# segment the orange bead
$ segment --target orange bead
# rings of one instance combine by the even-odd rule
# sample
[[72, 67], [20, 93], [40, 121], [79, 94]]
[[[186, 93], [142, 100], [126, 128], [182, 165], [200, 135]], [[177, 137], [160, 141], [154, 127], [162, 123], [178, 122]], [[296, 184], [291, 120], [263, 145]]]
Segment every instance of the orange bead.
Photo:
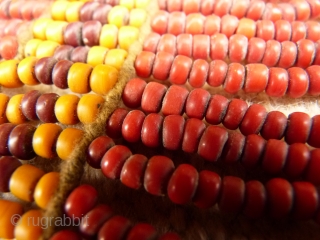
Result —
[[15, 196], [25, 201], [32, 202], [33, 200], [33, 195], [35, 187], [39, 180], [45, 173], [45, 172], [38, 168], [29, 164], [24, 164], [17, 168], [13, 173], [10, 179], [9, 186], [10, 192]]
[[9, 122], [16, 124], [20, 124], [26, 122], [27, 120], [27, 119], [23, 114], [21, 108], [21, 102], [24, 95], [25, 94], [17, 94], [10, 98], [10, 99], [7, 106], [6, 112], [6, 116]]
[[243, 18], [241, 19], [240, 19], [238, 27], [236, 31], [237, 34], [241, 34], [245, 36], [249, 39], [255, 36], [256, 32], [256, 25], [254, 20], [247, 18]]
[[91, 65], [83, 63], [77, 62], [72, 65], [69, 70], [68, 73], [67, 79], [70, 90], [76, 93], [87, 93], [91, 91], [89, 84], [89, 78], [93, 68]]
[[93, 66], [93, 67], [99, 64], [105, 63], [104, 62], [104, 60], [106, 55], [108, 51], [108, 48], [101, 46], [94, 46], [89, 49], [87, 57], [87, 63]]
[[10, 98], [6, 95], [2, 93], [0, 93], [0, 124], [5, 123], [9, 120], [7, 119], [6, 115], [6, 111], [7, 105], [9, 101]]
[[20, 81], [27, 85], [35, 85], [39, 84], [39, 81], [36, 79], [35, 74], [34, 68], [38, 58], [32, 56], [24, 58], [19, 64], [17, 70]]
[[43, 217], [41, 210], [34, 210], [36, 209], [28, 211], [24, 214], [18, 222], [16, 226], [14, 231], [15, 239], [18, 240], [27, 240], [40, 239], [41, 235], [42, 235], [43, 229], [47, 228], [50, 223], [51, 222], [45, 221], [49, 219], [47, 219]]
[[0, 85], [7, 88], [17, 88], [23, 86], [23, 84], [20, 80], [17, 73], [17, 69], [19, 62], [18, 60], [8, 60], [0, 63]]
[[95, 121], [98, 114], [102, 105], [105, 101], [105, 100], [102, 96], [93, 94], [87, 94], [82, 97], [81, 98], [78, 104], [77, 110], [77, 114], [80, 121], [85, 124], [91, 123]]
[[77, 109], [78, 103], [80, 99], [77, 95], [69, 94], [65, 94], [67, 95], [60, 96], [57, 101], [56, 101], [54, 110], [55, 114], [56, 117], [59, 122], [63, 124], [70, 125], [76, 124], [80, 121], [79, 120], [77, 116]]
[[46, 208], [48, 204], [55, 192], [58, 187], [60, 174], [57, 172], [49, 172], [41, 177], [41, 178], [37, 184], [34, 191], [34, 199], [37, 205], [43, 209], [47, 209]]
[[32, 142], [34, 151], [37, 155], [42, 157], [45, 158], [52, 158], [56, 156], [56, 154], [54, 150], [55, 148], [57, 139], [62, 130], [62, 128], [58, 125], [51, 123], [46, 123], [37, 127], [36, 131], [34, 133]]
[[96, 94], [106, 95], [114, 86], [117, 81], [118, 77], [118, 70], [114, 67], [102, 64], [98, 64], [100, 65], [95, 66], [90, 76], [90, 86], [93, 92], [98, 93]]
[[84, 133], [82, 130], [74, 128], [67, 128], [62, 131], [57, 140], [56, 149], [56, 151], [59, 157], [63, 160], [68, 160], [74, 149], [76, 145], [83, 137]]
[[13, 202], [6, 200], [1, 199], [0, 202], [0, 227], [1, 225], [0, 232], [0, 239], [11, 239], [15, 238], [14, 234], [14, 230], [16, 222], [19, 220], [19, 215], [20, 217], [23, 213], [23, 207], [20, 203]]

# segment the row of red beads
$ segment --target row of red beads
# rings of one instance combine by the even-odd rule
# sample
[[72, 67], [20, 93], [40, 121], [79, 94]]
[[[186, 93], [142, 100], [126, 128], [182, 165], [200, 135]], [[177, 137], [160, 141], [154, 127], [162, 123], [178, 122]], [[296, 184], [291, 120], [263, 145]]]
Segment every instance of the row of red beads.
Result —
[[215, 34], [211, 37], [207, 35], [201, 35], [181, 34], [176, 37], [172, 34], [165, 34], [161, 36], [156, 33], [152, 33], [144, 40], [143, 50], [155, 53], [163, 51], [171, 54], [175, 56], [180, 55], [186, 56], [194, 59], [215, 60], [225, 60], [231, 62], [262, 63], [269, 67], [278, 66], [282, 68], [289, 68], [293, 66], [304, 68], [314, 65], [320, 65], [320, 59], [319, 55], [320, 47], [320, 40], [315, 43], [311, 40], [305, 39], [299, 40], [297, 43], [289, 41], [280, 42], [275, 40], [271, 40], [265, 41], [259, 38], [251, 38], [250, 40], [245, 36], [241, 34], [234, 34], [229, 39], [223, 34]]
[[[291, 214], [294, 218], [301, 219], [309, 219], [313, 217], [317, 211], [318, 207], [318, 194], [315, 186], [308, 182], [295, 182], [291, 184], [286, 179], [276, 178], [269, 180], [264, 186], [260, 181], [253, 180], [246, 183], [238, 177], [226, 176], [221, 179], [219, 175], [214, 172], [206, 170], [199, 172], [192, 166], [188, 164], [181, 164], [176, 169], [171, 159], [164, 156], [154, 156], [148, 160], [145, 156], [138, 154], [132, 154], [130, 150], [126, 147], [121, 145], [115, 145], [110, 138], [103, 136], [94, 140], [88, 148], [89, 162], [93, 159], [101, 161], [101, 168], [102, 172], [107, 178], [114, 179], [118, 179], [127, 186], [134, 189], [138, 189], [143, 185], [146, 191], [154, 195], [160, 196], [167, 194], [171, 201], [178, 204], [186, 204], [192, 201], [197, 206], [201, 208], [208, 208], [218, 203], [220, 210], [224, 213], [236, 214], [243, 210], [245, 215], [251, 218], [257, 218], [262, 216], [266, 210], [271, 217], [276, 218], [281, 218]], [[318, 220], [318, 213], [315, 218]]]

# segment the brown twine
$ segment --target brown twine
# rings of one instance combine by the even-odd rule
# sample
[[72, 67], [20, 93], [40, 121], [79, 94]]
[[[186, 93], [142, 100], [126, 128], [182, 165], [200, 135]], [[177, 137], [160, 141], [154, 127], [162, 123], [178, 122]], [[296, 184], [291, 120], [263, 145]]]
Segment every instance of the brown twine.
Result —
[[[47, 209], [44, 214], [44, 216], [51, 219], [55, 219], [63, 215], [63, 206], [68, 195], [79, 183], [84, 172], [86, 150], [89, 144], [97, 137], [105, 133], [105, 125], [108, 118], [115, 109], [117, 108], [120, 101], [122, 92], [127, 81], [136, 76], [135, 75], [134, 62], [136, 57], [142, 50], [142, 45], [145, 38], [151, 31], [150, 18], [158, 9], [157, 0], [151, 0], [146, 10], [148, 14], [147, 20], [141, 28], [140, 27], [139, 39], [130, 46], [127, 58], [120, 70], [118, 80], [113, 89], [105, 97], [105, 102], [102, 106], [95, 122], [91, 124], [84, 125], [83, 129], [85, 133], [82, 139], [77, 144], [77, 148], [75, 148], [69, 159], [61, 163], [60, 182], [57, 190], [50, 202]], [[45, 228], [41, 239], [49, 239], [59, 228], [53, 224]]]

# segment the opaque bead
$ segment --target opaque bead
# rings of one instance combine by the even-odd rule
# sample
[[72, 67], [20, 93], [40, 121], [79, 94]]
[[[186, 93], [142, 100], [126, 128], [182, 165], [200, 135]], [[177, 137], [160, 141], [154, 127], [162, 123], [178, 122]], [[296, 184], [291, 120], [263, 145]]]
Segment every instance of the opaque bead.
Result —
[[191, 153], [196, 152], [199, 144], [200, 139], [206, 127], [205, 124], [201, 120], [193, 118], [188, 118], [185, 124], [185, 125], [182, 142], [182, 151]]
[[78, 123], [79, 121], [77, 114], [77, 106], [80, 99], [78, 96], [71, 94], [65, 94], [67, 95], [60, 96], [57, 100], [54, 107], [54, 113], [56, 117], [56, 118], [60, 123], [68, 125], [72, 125]]
[[151, 26], [153, 31], [160, 34], [160, 35], [165, 33], [167, 32], [168, 20], [169, 13], [167, 11], [161, 10], [155, 14], [151, 20]]
[[193, 45], [193, 38], [191, 34], [179, 34], [177, 37], [177, 46], [176, 44], [177, 54], [179, 55], [183, 55], [188, 57], [192, 57]]
[[316, 21], [306, 21], [305, 23], [307, 31], [307, 38], [312, 41], [315, 42], [318, 40], [319, 40], [320, 26], [320, 24]]
[[253, 219], [257, 219], [261, 217], [264, 213], [266, 205], [267, 196], [265, 187], [264, 186], [261, 182], [255, 180], [251, 180], [251, 181], [246, 182], [245, 187], [246, 191], [245, 192], [245, 198], [244, 202], [243, 213], [249, 218]]
[[257, 63], [261, 62], [265, 52], [266, 46], [266, 41], [260, 38], [259, 38], [254, 37], [250, 39], [248, 43], [248, 49], [246, 59], [248, 64], [253, 63]]
[[124, 88], [122, 95], [122, 100], [125, 105], [130, 108], [137, 108], [141, 106], [142, 95], [147, 84], [144, 80], [137, 78], [133, 78], [128, 82]]
[[213, 14], [206, 16], [206, 18], [204, 24], [204, 34], [211, 36], [215, 34], [220, 32], [221, 20], [222, 19], [218, 16]]
[[122, 124], [125, 118], [129, 111], [123, 108], [117, 108], [112, 114], [107, 121], [106, 126], [106, 134], [112, 138], [118, 138], [122, 136], [121, 129], [122, 131]]
[[0, 125], [0, 155], [3, 156], [11, 156], [11, 154], [9, 150], [8, 145], [9, 136], [11, 132], [16, 125], [15, 125], [11, 123], [4, 123]]
[[291, 34], [292, 30], [290, 22], [289, 22], [285, 20], [277, 20], [274, 25], [275, 27], [275, 40], [280, 41], [278, 42], [289, 41], [291, 38]]
[[110, 49], [107, 53], [104, 62], [104, 64], [108, 65], [115, 68], [119, 71], [122, 67], [124, 62], [126, 59], [128, 54], [127, 51], [126, 51], [122, 49]]
[[201, 8], [201, 13], [206, 16], [212, 14], [214, 9], [214, 2], [213, 2], [210, 0], [203, 0], [202, 2], [201, 0], [201, 5], [200, 10]]
[[36, 113], [38, 117], [42, 122], [49, 123], [53, 123], [57, 122], [57, 118], [56, 118], [54, 110], [56, 102], [59, 97], [59, 95], [55, 93], [44, 93], [46, 94], [42, 94], [37, 100], [36, 105]]
[[15, 196], [20, 199], [28, 202], [32, 202], [34, 198], [33, 195], [35, 187], [39, 180], [45, 173], [45, 172], [38, 168], [34, 166], [28, 164], [24, 164], [19, 167], [15, 170], [11, 176], [9, 184], [9, 188], [11, 193]]
[[291, 21], [292, 32], [291, 41], [296, 42], [302, 39], [305, 39], [306, 37], [307, 31], [305, 23], [300, 21], [293, 21], [292, 23]]
[[285, 134], [285, 141], [289, 144], [295, 143], [298, 142], [304, 143], [308, 140], [309, 134], [311, 130], [312, 122], [310, 117], [308, 114], [301, 112], [293, 112], [295, 113], [291, 113], [288, 117], [288, 122]]
[[219, 0], [215, 3], [214, 14], [215, 14], [221, 17], [225, 15], [230, 11], [232, 4], [232, 3], [226, 0]]
[[126, 7], [122, 6], [114, 6], [110, 11], [107, 17], [109, 25], [110, 24], [112, 24], [119, 28], [127, 24], [129, 19], [129, 11]]
[[301, 97], [306, 94], [309, 84], [309, 79], [308, 75], [304, 69], [297, 67], [293, 67], [288, 69], [288, 74], [289, 82], [287, 91], [287, 95], [292, 98], [297, 98]]
[[121, 145], [116, 145], [112, 147], [104, 154], [104, 155], [101, 162], [101, 168], [102, 172], [107, 178], [114, 179], [119, 179], [120, 177], [123, 166], [126, 161], [132, 154], [130, 150], [125, 146]]
[[52, 235], [53, 236], [49, 239], [52, 240], [81, 240], [81, 238], [80, 234], [77, 233], [73, 231], [69, 230], [63, 230], [59, 231]]
[[239, 63], [231, 63], [229, 65], [225, 80], [224, 85], [224, 90], [229, 93], [234, 94], [238, 92], [243, 86], [244, 84], [245, 70], [244, 66]]
[[158, 114], [152, 113], [148, 115], [147, 115], [143, 123], [141, 133], [141, 139], [144, 145], [148, 146], [149, 147], [157, 147], [160, 145], [161, 137], [161, 130], [163, 121], [163, 117]]
[[257, 29], [256, 33], [256, 37], [261, 38], [266, 41], [273, 39], [274, 39], [275, 34], [275, 30], [274, 23], [270, 20], [260, 20], [256, 22]]
[[14, 36], [3, 36], [0, 41], [0, 54], [3, 59], [7, 60], [15, 58], [18, 53], [19, 43], [16, 37]]
[[167, 79], [169, 76], [172, 65], [174, 58], [174, 57], [172, 54], [164, 52], [157, 52], [154, 62], [152, 72], [152, 74], [155, 79], [162, 80], [167, 80]]
[[7, 200], [1, 199], [0, 202], [0, 222], [1, 226], [3, 226], [0, 230], [0, 237], [2, 238], [9, 239], [13, 239], [16, 237], [14, 233], [15, 227], [20, 217], [12, 219], [13, 216], [20, 216], [24, 213], [23, 206], [19, 203]]
[[68, 86], [70, 90], [76, 93], [87, 93], [91, 91], [89, 84], [89, 78], [93, 68], [91, 65], [83, 63], [77, 62], [72, 65], [69, 70], [67, 78]]
[[232, 99], [229, 104], [227, 109], [226, 113], [222, 122], [225, 127], [229, 129], [233, 130], [238, 128], [248, 108], [248, 104], [244, 101], [240, 99]]
[[293, 0], [289, 2], [294, 6], [294, 7], [296, 11], [296, 16], [297, 20], [304, 21], [309, 19], [310, 17], [311, 11], [309, 3], [307, 1], [299, 0]]
[[194, 60], [201, 59], [206, 60], [209, 58], [210, 50], [210, 38], [208, 35], [200, 34], [198, 35], [194, 35], [193, 38], [193, 58]]
[[[256, 24], [254, 20], [247, 18], [243, 18], [243, 15], [240, 19], [237, 30], [236, 29], [236, 34], [241, 34], [248, 38], [248, 41], [256, 35]], [[242, 1], [242, 3], [247, 2], [246, 0], [244, 1]], [[233, 15], [235, 14], [230, 13]], [[241, 2], [240, 0], [239, 2]]]
[[120, 28], [118, 34], [118, 43], [120, 48], [125, 50], [128, 51], [130, 46], [137, 40], [138, 40], [139, 34], [139, 29], [135, 27], [131, 26], [124, 26]]
[[175, 85], [172, 85], [167, 91], [163, 99], [161, 112], [165, 115], [181, 115], [185, 108], [185, 103], [188, 96], [189, 92], [186, 88], [179, 86]]
[[[161, 36], [157, 33], [153, 32], [151, 32], [146, 38], [144, 41], [143, 46], [143, 51], [151, 52], [156, 53], [157, 47]], [[177, 51], [178, 49], [178, 44], [177, 46]]]
[[228, 14], [221, 17], [221, 23], [220, 32], [221, 34], [225, 34], [227, 38], [230, 38], [235, 32], [238, 26], [239, 22], [238, 18], [234, 16]]
[[203, 119], [206, 112], [207, 107], [209, 103], [211, 96], [208, 91], [205, 90], [200, 88], [199, 88], [192, 90], [188, 95], [188, 96], [186, 100], [185, 112], [189, 118], [194, 118]]
[[57, 1], [59, 2], [54, 2], [51, 8], [51, 15], [52, 19], [57, 20], [63, 20], [67, 19], [65, 17], [66, 11], [69, 5], [69, 2], [61, 1]]
[[176, 55], [176, 37], [172, 34], [165, 34], [160, 37], [160, 38], [157, 49], [157, 52], [163, 51], [169, 53], [173, 55]]
[[291, 67], [295, 64], [297, 56], [298, 50], [296, 45], [297, 44], [291, 41], [284, 41], [282, 42], [281, 43], [281, 53], [280, 58], [278, 64], [279, 67], [283, 68], [287, 68]]
[[138, 110], [133, 110], [129, 112], [125, 118], [122, 124], [122, 135], [125, 140], [129, 142], [137, 142], [141, 139], [141, 135], [142, 127], [145, 117], [145, 115], [142, 111]]
[[87, 64], [92, 66], [93, 67], [94, 67], [105, 62], [104, 61], [106, 55], [108, 51], [108, 48], [101, 46], [97, 45], [99, 46], [92, 46], [89, 50], [87, 56], [87, 61], [86, 59]]
[[185, 33], [189, 33], [193, 35], [199, 34], [203, 34], [203, 31], [205, 18], [202, 14], [198, 13], [193, 13], [186, 16], [186, 20]]
[[[90, 20], [83, 23], [82, 31], [82, 35], [83, 43], [88, 46], [94, 46], [99, 44], [101, 30], [102, 26], [101, 22], [94, 20]], [[114, 27], [116, 28], [115, 25]], [[107, 28], [109, 27], [104, 27]]]
[[297, 67], [306, 68], [312, 64], [314, 60], [315, 54], [315, 46], [314, 42], [308, 39], [302, 39], [297, 42], [298, 53], [297, 56], [296, 65]]
[[148, 113], [157, 112], [159, 112], [161, 107], [162, 100], [167, 90], [167, 87], [159, 83], [155, 82], [151, 82], [146, 85], [146, 86], [143, 93], [141, 101], [141, 106], [144, 111]]
[[246, 136], [250, 134], [258, 134], [263, 126], [267, 115], [267, 111], [265, 107], [259, 104], [252, 104], [247, 110], [242, 120], [239, 128], [242, 134]]
[[118, 29], [115, 25], [111, 24], [106, 24], [102, 26], [100, 33], [99, 41], [99, 45], [107, 48], [110, 49], [116, 48], [118, 43], [118, 34], [119, 30]]
[[262, 92], [265, 90], [268, 83], [269, 74], [269, 70], [267, 66], [263, 64], [259, 64], [258, 63], [254, 64], [247, 64], [246, 67], [246, 74], [244, 86], [244, 91], [247, 93], [257, 93]]
[[279, 219], [283, 218], [288, 215], [292, 208], [293, 204], [293, 200], [294, 194], [292, 186], [287, 180], [280, 178], [273, 178], [267, 182], [265, 186], [267, 193], [268, 198], [267, 199], [267, 211], [270, 217], [274, 218], [275, 219]]
[[102, 24], [106, 24], [108, 21], [108, 15], [112, 7], [108, 4], [103, 4], [94, 11], [92, 16], [92, 20], [96, 20], [102, 23]]
[[127, 240], [133, 240], [138, 239], [145, 240], [155, 238], [157, 234], [156, 233], [156, 229], [152, 226], [148, 224], [144, 223], [137, 223], [129, 232], [127, 236]]
[[35, 108], [37, 100], [40, 96], [41, 95], [39, 91], [35, 90], [32, 90], [32, 91], [25, 93], [21, 101], [21, 109], [22, 113], [28, 120], [32, 120], [34, 121], [38, 120], [38, 117], [36, 113], [36, 108]]
[[266, 144], [266, 141], [259, 135], [253, 134], [246, 136], [246, 141], [243, 149], [243, 153], [241, 158], [241, 162], [247, 169], [251, 169], [255, 168], [260, 160], [262, 154]]
[[79, 141], [83, 138], [84, 133], [82, 130], [74, 128], [65, 128], [60, 134], [57, 139], [56, 146], [56, 151], [58, 156], [63, 160], [68, 160]]
[[318, 135], [320, 131], [320, 117], [319, 115], [315, 115], [317, 116], [312, 117], [312, 131], [310, 131], [309, 136], [307, 142], [310, 146], [319, 148], [318, 147], [320, 146], [320, 142], [318, 136], [320, 135]]
[[46, 209], [50, 201], [58, 187], [60, 174], [57, 172], [49, 172], [42, 176], [36, 186], [34, 192], [34, 199], [37, 205], [43, 209]]
[[141, 187], [144, 173], [147, 163], [148, 159], [143, 155], [139, 154], [136, 154], [129, 157], [124, 164], [121, 171], [120, 178], [121, 182], [128, 187], [132, 188], [133, 189], [138, 189]]
[[143, 51], [137, 56], [134, 63], [134, 67], [136, 71], [137, 76], [144, 78], [146, 78], [150, 77], [155, 60], [155, 54], [151, 52]]
[[305, 180], [317, 186], [320, 184], [320, 176], [318, 170], [320, 166], [320, 150], [318, 149], [313, 149], [310, 153], [310, 158], [305, 174]]
[[59, 60], [53, 67], [51, 76], [52, 82], [55, 86], [61, 89], [66, 89], [68, 88], [68, 84], [67, 79], [69, 70], [73, 63], [72, 61], [66, 60]]
[[123, 239], [125, 235], [129, 230], [131, 226], [131, 222], [127, 219], [121, 216], [114, 216], [103, 224], [98, 233], [98, 239], [110, 239], [119, 240]]
[[11, 59], [13, 60], [7, 60], [0, 63], [0, 84], [2, 87], [9, 88], [17, 88], [22, 86], [23, 84], [20, 80], [17, 73], [17, 69], [19, 61], [17, 60]]
[[277, 174], [282, 171], [286, 163], [286, 160], [288, 152], [288, 145], [284, 142], [280, 140], [275, 139], [272, 139], [268, 140], [265, 147], [264, 156], [262, 160], [262, 166], [264, 170], [265, 171], [270, 174]]
[[172, 84], [185, 84], [188, 78], [192, 65], [192, 59], [181, 55], [179, 55], [174, 58], [170, 72], [169, 79]]
[[18, 94], [13, 96], [12, 96], [9, 101], [6, 110], [6, 116], [9, 122], [16, 124], [20, 124], [26, 122], [27, 120], [25, 116], [23, 114], [21, 108], [21, 104], [24, 94]]
[[168, 18], [168, 23], [167, 32], [176, 36], [177, 36], [184, 33], [185, 32], [186, 18], [186, 14], [183, 12], [175, 11], [170, 14]]
[[35, 20], [33, 27], [33, 34], [34, 38], [44, 40], [46, 40], [46, 30], [48, 23], [52, 21], [52, 19], [46, 18], [42, 18]]
[[79, 2], [70, 2], [66, 11], [65, 15], [67, 23], [68, 22], [75, 22], [80, 20], [80, 15], [79, 11], [83, 5], [85, 3], [81, 1]]
[[118, 78], [118, 74], [119, 74], [117, 69], [111, 66], [102, 64], [98, 64], [100, 65], [95, 66], [92, 71], [90, 76], [90, 80], [89, 85], [90, 83], [91, 90], [98, 94], [105, 95], [113, 88], [116, 83]]
[[268, 40], [266, 43], [266, 48], [265, 53], [262, 60], [262, 63], [269, 67], [271, 67], [276, 66], [280, 58], [281, 52], [281, 45], [279, 41], [273, 40]]
[[64, 41], [65, 44], [68, 45], [75, 47], [82, 45], [83, 45], [82, 38], [82, 33], [83, 23], [74, 21], [74, 22], [68, 24], [65, 29], [63, 33]]
[[290, 145], [289, 144], [287, 159], [284, 169], [285, 174], [290, 178], [293, 179], [300, 177], [305, 171], [309, 162], [310, 157], [310, 153], [309, 149], [306, 144], [300, 143], [294, 143]]
[[229, 44], [228, 48], [229, 50], [228, 54], [229, 56], [229, 60], [232, 62], [237, 62], [241, 63], [245, 58], [247, 53], [248, 45], [248, 39], [246, 36], [239, 34], [235, 34], [229, 37]]
[[63, 44], [64, 43], [64, 39], [63, 34], [66, 28], [68, 23], [64, 21], [49, 21], [46, 27], [46, 38], [47, 40], [55, 42], [59, 44]]
[[80, 220], [86, 214], [91, 210], [92, 210], [97, 203], [98, 199], [98, 193], [96, 189], [90, 185], [86, 184], [84, 184], [77, 187], [70, 193], [65, 202], [64, 209], [65, 213], [71, 218]]
[[238, 132], [232, 132], [228, 134], [228, 138], [225, 144], [225, 146], [223, 150], [221, 155], [221, 159], [226, 163], [236, 163], [240, 159], [245, 142], [245, 136]]
[[171, 1], [166, 1], [167, 3], [167, 8], [168, 12], [181, 11], [182, 9], [182, 1], [180, 0], [173, 0]]
[[291, 23], [292, 22], [296, 20], [296, 13], [294, 7], [289, 3], [279, 3], [278, 6], [280, 9], [282, 13], [282, 19], [286, 20]]
[[214, 60], [210, 62], [209, 68], [209, 72], [207, 78], [207, 84], [213, 87], [217, 87], [221, 86], [224, 82], [228, 69], [228, 65], [225, 61], [221, 60]]
[[309, 77], [309, 85], [308, 94], [310, 94], [312, 96], [318, 96], [320, 93], [320, 68], [318, 65], [314, 65], [307, 68], [306, 71]]
[[8, 156], [4, 156], [0, 158], [0, 176], [1, 174], [0, 183], [0, 192], [9, 192], [9, 184], [11, 176], [13, 173], [21, 164], [19, 160], [13, 157]]
[[0, 93], [0, 124], [6, 123], [8, 120], [5, 113], [6, 111], [7, 105], [9, 101], [10, 98], [6, 94]]
[[236, 214], [241, 211], [242, 206], [244, 201], [245, 193], [245, 184], [243, 180], [237, 177], [230, 176], [226, 176], [222, 179], [221, 188], [221, 193], [220, 198], [218, 202], [218, 206], [221, 212], [228, 214]]
[[210, 58], [213, 60], [224, 60], [226, 57], [228, 53], [228, 46], [229, 42], [227, 36], [223, 34], [218, 33], [211, 36], [210, 45]]
[[287, 91], [289, 83], [289, 77], [288, 73], [285, 69], [281, 68], [275, 68], [275, 67], [269, 69], [269, 78], [267, 86], [265, 92], [266, 90], [267, 95], [271, 96], [272, 97], [281, 97], [285, 95]]
[[20, 61], [17, 71], [20, 81], [22, 82], [26, 85], [35, 85], [39, 84], [39, 81], [36, 79], [34, 70], [37, 59], [36, 57], [27, 57]]
[[37, 209], [32, 209], [34, 210], [30, 210], [22, 215], [16, 226], [14, 231], [15, 239], [20, 240], [35, 239], [39, 239], [42, 234], [43, 230], [43, 228], [47, 227], [45, 223], [41, 220], [43, 216], [41, 211]]
[[53, 73], [53, 69], [58, 60], [54, 59], [56, 58], [50, 57], [39, 58], [35, 65], [34, 70], [36, 79], [41, 83], [50, 85], [53, 83], [52, 78]]
[[194, 61], [191, 69], [188, 81], [190, 85], [194, 88], [200, 88], [206, 83], [208, 75], [209, 66], [208, 62], [202, 59], [198, 59]]
[[135, 8], [130, 11], [129, 21], [129, 25], [135, 27], [140, 28], [146, 20], [147, 16], [146, 10], [142, 9]]
[[221, 123], [225, 115], [229, 104], [229, 100], [225, 97], [221, 95], [213, 95], [209, 101], [208, 108], [207, 106], [207, 111], [205, 116], [205, 120], [210, 124], [217, 125]]
[[185, 121], [185, 120], [182, 116], [178, 115], [170, 115], [165, 117], [163, 122], [162, 137], [163, 145], [166, 149], [173, 150], [177, 150], [181, 147], [183, 136]]
[[171, 159], [168, 158], [164, 156], [154, 156], [149, 159], [145, 172], [143, 181], [145, 190], [149, 193], [155, 195], [160, 196], [165, 194], [167, 190], [167, 188], [168, 182], [174, 170], [174, 164]]

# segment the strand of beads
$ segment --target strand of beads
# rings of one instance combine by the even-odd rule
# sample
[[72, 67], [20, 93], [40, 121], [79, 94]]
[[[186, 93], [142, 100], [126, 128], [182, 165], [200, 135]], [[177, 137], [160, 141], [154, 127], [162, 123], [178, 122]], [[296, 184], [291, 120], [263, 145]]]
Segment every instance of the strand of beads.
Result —
[[262, 0], [255, 1], [245, 0], [233, 1], [221, 0], [213, 1], [207, 0], [203, 1], [191, 0], [180, 0], [174, 1], [164, 0], [166, 1], [159, 0], [158, 3], [161, 10], [165, 10], [169, 12], [181, 11], [187, 14], [197, 13], [200, 12], [204, 15], [217, 14], [215, 15], [222, 16], [229, 14], [241, 18], [246, 17], [254, 20], [265, 19], [275, 21], [279, 19], [284, 19], [290, 21], [300, 20], [304, 21], [310, 18], [318, 18], [320, 14], [320, 3], [315, 0], [294, 0], [284, 3], [266, 3]]
[[[144, 42], [143, 50], [157, 54], [157, 52], [167, 52], [174, 56], [181, 55], [191, 58], [195, 60], [200, 59], [211, 61], [214, 60], [224, 60], [228, 62], [233, 62], [260, 63], [264, 64], [268, 67], [273, 67], [277, 66], [283, 68], [289, 68], [294, 66], [304, 68], [304, 69], [312, 65], [320, 65], [320, 59], [318, 55], [320, 43], [318, 40], [315, 44], [311, 39], [300, 39], [297, 43], [290, 41], [284, 41], [280, 42], [276, 40], [272, 40], [264, 41], [263, 39], [254, 37], [249, 39], [245, 36], [241, 34], [234, 34], [229, 39], [223, 34], [218, 33], [211, 36], [200, 34], [201, 35], [182, 34], [175, 36], [172, 34], [164, 34], [161, 36], [156, 33], [151, 33]], [[205, 65], [204, 61], [197, 61]]]
[[122, 100], [125, 105], [130, 108], [140, 108], [147, 113], [161, 113], [166, 116], [171, 115], [185, 115], [190, 118], [205, 119], [208, 124], [217, 125], [222, 124], [227, 128], [232, 130], [239, 129], [243, 135], [256, 134], [260, 133], [263, 138], [267, 139], [276, 139], [280, 140], [284, 137], [285, 141], [290, 144], [295, 143], [308, 143], [310, 146], [320, 148], [320, 143], [317, 137], [320, 127], [319, 123], [320, 116], [316, 115], [311, 118], [308, 114], [301, 112], [293, 112], [287, 118], [282, 112], [276, 111], [271, 111], [268, 113], [264, 106], [260, 104], [253, 104], [249, 107], [246, 101], [239, 99], [235, 99], [229, 100], [225, 97], [221, 95], [211, 95], [208, 91], [199, 88], [194, 89], [190, 92], [181, 86], [173, 85], [168, 88], [160, 83], [152, 82], [147, 83], [139, 78], [135, 78], [128, 82], [125, 87], [122, 96]]

